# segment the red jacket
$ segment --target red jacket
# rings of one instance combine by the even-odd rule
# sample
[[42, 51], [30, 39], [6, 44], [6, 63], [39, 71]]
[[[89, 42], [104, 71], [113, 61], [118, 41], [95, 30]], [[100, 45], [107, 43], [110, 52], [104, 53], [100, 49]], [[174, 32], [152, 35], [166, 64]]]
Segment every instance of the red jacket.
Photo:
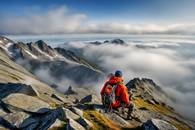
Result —
[[121, 102], [124, 102], [125, 104], [129, 104], [130, 100], [129, 102], [129, 96], [127, 88], [123, 83], [123, 79], [120, 77], [116, 77], [114, 76], [110, 78], [109, 81], [107, 81], [104, 85], [104, 86], [101, 91], [101, 94], [103, 94], [107, 85], [110, 84], [118, 84], [116, 88], [116, 91], [115, 96], [119, 97], [120, 98], [116, 100], [112, 105], [112, 107], [119, 107], [121, 106]]

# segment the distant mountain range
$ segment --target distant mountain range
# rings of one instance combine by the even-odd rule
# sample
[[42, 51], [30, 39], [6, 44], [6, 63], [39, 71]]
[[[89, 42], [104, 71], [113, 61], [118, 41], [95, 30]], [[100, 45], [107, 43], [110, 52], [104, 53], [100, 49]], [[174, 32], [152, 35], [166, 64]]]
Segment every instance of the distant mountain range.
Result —
[[[95, 82], [93, 81], [98, 81], [102, 74], [104, 73], [102, 72], [91, 65], [84, 59], [79, 57], [80, 56], [75, 55], [75, 53], [69, 50], [66, 50], [62, 48], [53, 48], [45, 43], [44, 41], [40, 40], [36, 42], [32, 43], [24, 43], [20, 42], [16, 43], [13, 41], [9, 39], [4, 37], [0, 37], [1, 42], [1, 47], [7, 55], [15, 61], [20, 64], [26, 68], [31, 72], [35, 74], [40, 71], [45, 71], [49, 70], [49, 72], [48, 72], [51, 76], [53, 82], [52, 83], [56, 84], [56, 85], [64, 79], [68, 79], [73, 81], [77, 83], [78, 85], [82, 86], [86, 83]], [[48, 78], [46, 78], [43, 76], [37, 75], [41, 80], [51, 85], [52, 85], [51, 82], [48, 82]], [[87, 79], [88, 81], [85, 80]]]
[[89, 42], [89, 44], [100, 45], [105, 44], [109, 44], [122, 45], [126, 45], [128, 44], [123, 41], [124, 40], [119, 39], [116, 39], [112, 40], [106, 40], [103, 42], [97, 41], [93, 42]]

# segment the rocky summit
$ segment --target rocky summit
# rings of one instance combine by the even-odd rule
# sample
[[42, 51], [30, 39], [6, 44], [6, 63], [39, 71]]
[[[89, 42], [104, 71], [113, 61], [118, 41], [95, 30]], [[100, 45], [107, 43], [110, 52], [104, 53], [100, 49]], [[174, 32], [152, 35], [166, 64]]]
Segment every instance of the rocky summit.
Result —
[[126, 42], [120, 39], [114, 39], [112, 40], [106, 40], [103, 42], [98, 41], [92, 42], [90, 42], [90, 44], [97, 45], [107, 44], [110, 45], [108, 44], [121, 45], [127, 45], [127, 43], [124, 43]]
[[[115, 110], [107, 111], [107, 109], [102, 106], [98, 93], [94, 92], [93, 86], [89, 87], [68, 87], [63, 93], [56, 90], [56, 87], [51, 86], [35, 75], [33, 70], [23, 66], [17, 62], [18, 57], [34, 62], [36, 61], [38, 65], [45, 62], [50, 62], [51, 67], [52, 66], [66, 67], [74, 63], [75, 67], [70, 67], [66, 69], [62, 69], [63, 73], [74, 74], [79, 71], [77, 78], [83, 78], [84, 79], [89, 76], [98, 76], [102, 73], [94, 68], [94, 67], [87, 63], [70, 51], [59, 48], [53, 48], [49, 46], [43, 41], [38, 41], [34, 43], [17, 43], [5, 37], [0, 37], [0, 130], [78, 130], [191, 130], [195, 129], [195, 122], [186, 119], [176, 112], [174, 110], [170, 105], [166, 103], [167, 96], [163, 89], [151, 79], [143, 78], [138, 78], [130, 79], [126, 85], [131, 96], [131, 102], [135, 105], [130, 119], [127, 119], [127, 110], [122, 108]], [[81, 77], [80, 73], [88, 73], [82, 77]], [[121, 43], [120, 39], [113, 42]], [[61, 73], [55, 73], [59, 75]]]

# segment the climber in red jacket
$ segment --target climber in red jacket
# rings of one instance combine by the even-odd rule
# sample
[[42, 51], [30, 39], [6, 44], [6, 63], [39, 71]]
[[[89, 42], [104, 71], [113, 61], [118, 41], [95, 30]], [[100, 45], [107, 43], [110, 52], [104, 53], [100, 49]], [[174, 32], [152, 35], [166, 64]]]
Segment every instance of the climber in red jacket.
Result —
[[122, 107], [129, 108], [129, 109], [132, 113], [133, 106], [130, 101], [130, 97], [129, 96], [127, 87], [123, 84], [122, 72], [118, 70], [114, 73], [116, 74], [109, 77], [111, 78], [105, 83], [103, 89], [102, 87], [101, 93], [103, 105], [108, 107], [111, 108], [117, 108]]

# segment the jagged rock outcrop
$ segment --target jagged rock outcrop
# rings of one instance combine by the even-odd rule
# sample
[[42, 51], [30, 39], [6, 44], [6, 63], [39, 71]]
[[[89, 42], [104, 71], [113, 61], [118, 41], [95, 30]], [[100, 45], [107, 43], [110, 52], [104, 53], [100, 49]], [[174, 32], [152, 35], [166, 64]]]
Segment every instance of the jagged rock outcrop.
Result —
[[133, 97], [139, 97], [143, 99], [149, 103], [152, 104], [166, 104], [163, 102], [167, 102], [168, 98], [168, 97], [164, 91], [155, 83], [154, 84], [153, 80], [145, 78], [139, 79], [141, 78], [135, 78], [131, 80], [125, 85], [127, 86], [129, 91], [131, 91]]
[[81, 99], [80, 102], [81, 103], [95, 104], [100, 104], [101, 103], [100, 99], [96, 96], [92, 94], [93, 95], [89, 95]]
[[64, 92], [66, 93], [63, 94], [68, 95], [76, 94], [78, 93], [74, 91], [72, 87], [73, 86], [69, 86], [68, 90]]

